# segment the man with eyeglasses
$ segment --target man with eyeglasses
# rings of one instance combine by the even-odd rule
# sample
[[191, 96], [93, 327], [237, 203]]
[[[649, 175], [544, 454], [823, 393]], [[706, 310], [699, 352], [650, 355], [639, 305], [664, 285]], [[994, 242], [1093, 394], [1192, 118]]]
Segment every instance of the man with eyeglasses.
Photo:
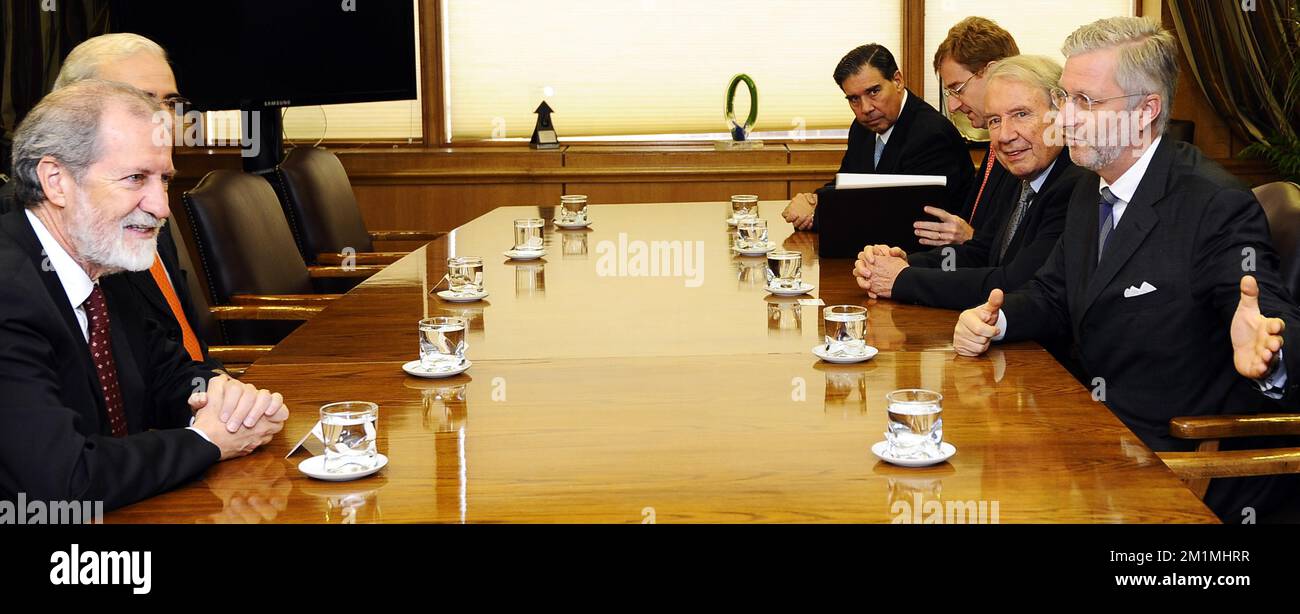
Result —
[[962, 309], [981, 303], [993, 288], [1015, 289], [1028, 282], [1050, 254], [1065, 225], [1067, 205], [1075, 186], [1085, 172], [1072, 163], [1053, 126], [1054, 119], [1049, 94], [1061, 76], [1060, 63], [1042, 56], [1021, 55], [1003, 59], [989, 69], [983, 124], [987, 125], [998, 163], [1016, 180], [1016, 191], [1002, 195], [1006, 202], [989, 202], [988, 207], [1002, 210], [995, 223], [982, 227], [973, 239], [953, 248], [936, 248], [907, 255], [900, 247], [868, 246], [858, 257], [853, 273], [857, 284], [872, 296], [951, 309]]
[[[73, 83], [88, 79], [114, 81], [134, 86], [158, 102], [165, 109], [174, 113], [189, 101], [179, 95], [177, 85], [164, 50], [151, 40], [135, 34], [115, 33], [90, 38], [76, 46], [65, 59], [53, 87], [56, 91]], [[201, 335], [192, 325], [197, 322], [188, 279], [178, 260], [178, 249], [169, 229], [164, 228], [157, 237], [157, 259], [147, 271], [123, 273], [124, 291], [136, 292], [149, 309], [139, 316], [153, 320], [161, 326], [169, 339], [181, 344], [193, 360], [206, 363], [210, 368], [220, 369], [222, 364], [209, 356], [208, 348]], [[0, 203], [0, 215], [18, 207], [13, 199]]]
[[[961, 20], [950, 29], [934, 54], [933, 67], [943, 90], [949, 115], [964, 113], [972, 127], [985, 128], [984, 101], [989, 71], [999, 60], [1020, 54], [1013, 36], [990, 19], [972, 16]], [[950, 213], [938, 207], [927, 206], [925, 211], [939, 221], [920, 220], [914, 223], [914, 231], [923, 246], [963, 245], [991, 220], [997, 228], [1005, 221], [1005, 215], [1000, 215], [1003, 204], [1017, 197], [1019, 181], [1008, 174], [992, 152], [994, 143], [990, 142], [959, 211]]]
[[[945, 210], [953, 211], [959, 208], [973, 173], [973, 167], [963, 139], [951, 123], [920, 97], [908, 91], [893, 55], [887, 48], [873, 43], [855, 48], [842, 58], [833, 75], [855, 115], [849, 130], [848, 146], [837, 173], [860, 173], [942, 175], [947, 177], [947, 202], [941, 204]], [[834, 189], [833, 180], [815, 193], [797, 194], [783, 212], [783, 217], [798, 230], [815, 230], [815, 210], [819, 193]]]
[[[1248, 300], [1246, 274], [1251, 276], [1261, 314], [1294, 319], [1300, 314], [1283, 289], [1265, 215], [1252, 193], [1222, 168], [1187, 143], [1163, 139], [1178, 75], [1177, 41], [1152, 20], [1116, 16], [1083, 26], [1066, 39], [1062, 53], [1068, 58], [1053, 98], [1072, 160], [1097, 174], [1081, 179], [1072, 196], [1062, 237], [1034, 279], [1015, 293], [992, 289], [986, 303], [961, 313], [952, 339], [958, 355], [982, 355], [993, 341], [1072, 339], [1092, 392], [1148, 446], [1157, 451], [1190, 450], [1197, 444], [1171, 436], [1168, 423], [1175, 417], [1278, 410], [1257, 391], [1262, 387], [1277, 396], [1296, 387], [1281, 368], [1245, 379], [1234, 369], [1234, 348], [1254, 335], [1229, 330], [1239, 306]], [[1226, 523], [1266, 515], [1286, 493], [1291, 480], [1263, 477], [1212, 481], [1204, 500]], [[1225, 441], [1223, 447], [1258, 447], [1261, 441]], [[1267, 318], [1241, 319], [1245, 328], [1266, 326]]]

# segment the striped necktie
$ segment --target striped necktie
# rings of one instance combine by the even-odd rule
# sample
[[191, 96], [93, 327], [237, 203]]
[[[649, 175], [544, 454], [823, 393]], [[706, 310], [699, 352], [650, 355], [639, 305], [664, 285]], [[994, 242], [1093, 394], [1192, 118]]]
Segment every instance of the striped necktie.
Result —
[[1099, 202], [1099, 219], [1098, 262], [1100, 262], [1109, 239], [1113, 232], [1115, 224], [1113, 218], [1115, 204], [1119, 202], [1119, 198], [1115, 197], [1109, 187], [1103, 187], [1101, 190], [1101, 199]]

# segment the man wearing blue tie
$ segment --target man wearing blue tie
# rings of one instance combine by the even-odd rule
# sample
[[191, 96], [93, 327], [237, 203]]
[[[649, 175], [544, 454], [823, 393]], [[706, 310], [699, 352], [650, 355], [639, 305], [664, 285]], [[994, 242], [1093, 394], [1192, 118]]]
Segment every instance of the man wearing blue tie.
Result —
[[[976, 357], [993, 341], [1071, 339], [1094, 395], [1154, 451], [1190, 450], [1195, 444], [1169, 434], [1172, 417], [1278, 411], [1257, 389], [1272, 385], [1263, 369], [1248, 369], [1255, 382], [1234, 370], [1234, 340], [1228, 329], [1248, 284], [1264, 314], [1294, 319], [1300, 314], [1283, 289], [1265, 215], [1252, 193], [1222, 168], [1189, 144], [1162, 138], [1178, 78], [1178, 42], [1153, 20], [1117, 16], [1081, 27], [1066, 40], [1063, 51], [1067, 59], [1054, 100], [1072, 160], [1097, 174], [1080, 180], [1071, 200], [1062, 237], [1033, 280], [1014, 293], [992, 290], [986, 303], [961, 313], [952, 340], [957, 354]], [[1226, 522], [1241, 522], [1247, 506], [1263, 517], [1285, 494], [1286, 480], [1267, 477], [1212, 480], [1204, 501]], [[1252, 443], [1224, 442], [1224, 449]]]
[[[849, 128], [848, 145], [838, 173], [861, 173], [943, 175], [947, 178], [947, 202], [942, 203], [943, 208], [951, 212], [959, 210], [974, 173], [974, 166], [963, 138], [951, 123], [920, 97], [908, 91], [893, 55], [887, 48], [874, 43], [858, 47], [846, 54], [837, 66], [833, 75], [856, 118]], [[815, 230], [815, 210], [820, 192], [834, 188], [833, 180], [814, 194], [797, 194], [783, 212], [783, 217], [798, 230]]]

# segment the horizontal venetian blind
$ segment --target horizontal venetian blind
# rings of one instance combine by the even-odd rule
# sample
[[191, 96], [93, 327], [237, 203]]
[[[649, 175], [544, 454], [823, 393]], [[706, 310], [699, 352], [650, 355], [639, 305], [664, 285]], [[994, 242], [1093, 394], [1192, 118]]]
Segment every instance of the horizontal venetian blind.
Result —
[[[555, 111], [553, 120], [560, 137], [726, 132], [722, 103], [731, 76], [744, 72], [755, 80], [760, 98], [756, 131], [843, 129], [853, 116], [831, 76], [837, 62], [850, 48], [876, 41], [900, 56], [901, 16], [900, 0], [808, 0], [797, 2], [774, 0], [549, 0], [447, 0], [443, 4], [444, 42], [443, 59], [448, 129], [453, 141], [529, 137], [537, 120], [533, 112], [544, 98]], [[746, 89], [739, 87], [735, 113], [743, 122], [748, 109]]]

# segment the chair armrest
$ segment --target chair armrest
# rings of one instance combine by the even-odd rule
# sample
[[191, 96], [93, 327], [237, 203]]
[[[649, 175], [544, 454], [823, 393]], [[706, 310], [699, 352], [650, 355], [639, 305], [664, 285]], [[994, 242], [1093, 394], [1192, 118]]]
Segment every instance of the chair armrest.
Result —
[[1180, 479], [1189, 480], [1228, 477], [1240, 477], [1300, 473], [1300, 448], [1273, 448], [1269, 449], [1202, 452], [1161, 452], [1156, 454]]
[[373, 230], [368, 233], [372, 241], [431, 241], [441, 237], [448, 233], [444, 232], [407, 230]]
[[309, 277], [314, 278], [345, 278], [368, 277], [383, 270], [385, 265], [357, 265], [352, 267], [332, 266], [308, 266]]
[[209, 346], [209, 352], [211, 356], [225, 363], [251, 363], [264, 356], [274, 348], [270, 345], [229, 345], [227, 346]]
[[270, 295], [236, 294], [231, 297], [231, 304], [236, 306], [277, 305], [299, 306], [326, 305], [342, 296], [341, 294], [292, 294]]
[[212, 314], [217, 320], [261, 320], [304, 321], [310, 319], [323, 310], [324, 306], [288, 305], [245, 305], [243, 306], [219, 306], [209, 307]]
[[1174, 418], [1170, 422], [1170, 434], [1181, 439], [1220, 439], [1224, 438], [1281, 435], [1300, 435], [1300, 414], [1256, 414], [1254, 415], [1230, 415], [1183, 417]]
[[345, 259], [351, 257], [355, 265], [385, 265], [392, 264], [410, 252], [359, 252], [351, 255], [339, 253], [322, 253], [317, 255], [316, 261], [317, 265], [328, 265], [333, 266], [342, 265]]

